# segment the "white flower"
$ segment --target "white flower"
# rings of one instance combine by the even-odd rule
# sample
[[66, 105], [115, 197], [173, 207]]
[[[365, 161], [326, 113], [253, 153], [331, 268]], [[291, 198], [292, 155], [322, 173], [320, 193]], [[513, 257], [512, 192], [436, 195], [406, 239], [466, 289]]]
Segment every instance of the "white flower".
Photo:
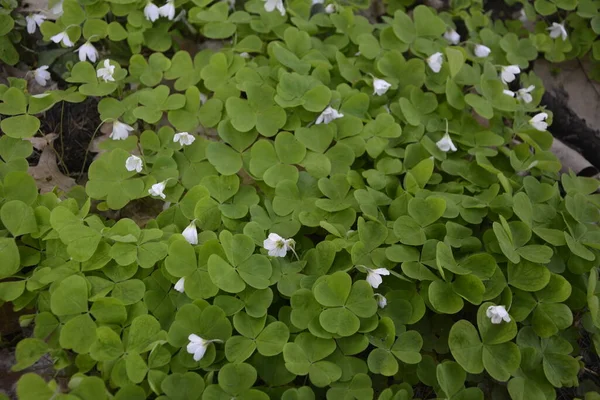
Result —
[[72, 47], [74, 44], [70, 39], [66, 31], [63, 31], [51, 37], [51, 41], [58, 44], [58, 43], [62, 42], [66, 47]]
[[519, 67], [516, 65], [511, 65], [509, 66], [505, 66], [501, 68], [501, 75], [500, 75], [502, 82], [506, 84], [511, 82], [515, 80], [517, 74], [521, 72]]
[[520, 11], [518, 19], [523, 23], [528, 21], [528, 19], [524, 8], [523, 7]]
[[103, 79], [105, 82], [112, 81], [114, 82], [114, 78], [113, 75], [115, 70], [115, 66], [110, 64], [110, 60], [106, 59], [103, 63], [104, 67], [97, 70], [97, 77]]
[[147, 20], [151, 22], [155, 22], [159, 17], [160, 16], [159, 9], [155, 4], [150, 1], [149, 0], [144, 8], [144, 15]]
[[476, 57], [483, 58], [484, 58], [490, 55], [491, 51], [492, 50], [488, 47], [484, 45], [477, 44], [474, 49], [474, 54], [475, 52]]
[[198, 243], [198, 233], [196, 228], [195, 221], [192, 221], [184, 230], [182, 233], [187, 242], [193, 245], [197, 245]]
[[27, 31], [30, 34], [34, 34], [36, 31], [37, 27], [40, 27], [43, 22], [44, 22], [46, 18], [47, 17], [42, 14], [31, 14], [27, 16], [26, 15]]
[[49, 66], [45, 65], [38, 68], [33, 71], [34, 78], [37, 83], [42, 86], [46, 86], [47, 82], [47, 81], [51, 79], [51, 75], [50, 74], [47, 70], [48, 70]]
[[166, 196], [163, 192], [166, 186], [167, 181], [163, 181], [152, 185], [148, 192], [151, 196], [155, 196], [160, 197], [165, 200]]
[[63, 13], [63, 0], [61, 0], [53, 6], [50, 11], [51, 11], [51, 13], [56, 15], [57, 16], [61, 16]]
[[285, 257], [288, 250], [293, 250], [294, 240], [292, 239], [285, 239], [279, 235], [275, 233], [270, 233], [267, 239], [265, 239], [263, 243], [263, 247], [268, 251], [268, 256], [281, 257]]
[[182, 293], [184, 293], [184, 285], [185, 277], [184, 279], [183, 277], [179, 279], [174, 286], [174, 289], [179, 292]]
[[372, 269], [367, 268], [367, 274], [366, 281], [374, 288], [378, 288], [381, 283], [382, 283], [382, 279], [381, 275], [388, 275], [391, 273], [386, 268], [382, 268]]
[[79, 47], [78, 51], [78, 55], [79, 59], [81, 62], [86, 61], [86, 58], [90, 60], [91, 62], [95, 63], [97, 59], [98, 55], [98, 52], [94, 46], [88, 41], [86, 43]]
[[133, 127], [130, 126], [117, 120], [113, 121], [112, 131], [109, 137], [114, 140], [126, 140], [129, 135], [129, 131], [133, 131]]
[[382, 79], [374, 78], [373, 80], [374, 96], [375, 94], [379, 96], [380, 96], [385, 94], [391, 86], [391, 84], [386, 81]]
[[180, 145], [183, 146], [191, 145], [195, 140], [195, 137], [187, 132], [180, 132], [182, 133], [177, 133], [174, 135], [173, 142], [179, 142]]
[[492, 324], [501, 324], [503, 319], [506, 322], [510, 322], [511, 319], [507, 311], [503, 305], [498, 306], [490, 306], [486, 311], [486, 316], [491, 319]]
[[331, 122], [336, 119], [342, 118], [344, 115], [340, 113], [335, 109], [330, 106], [328, 106], [319, 116], [316, 121], [315, 124], [320, 124], [322, 123], [327, 124]]
[[387, 304], [387, 299], [382, 295], [378, 293], [375, 293], [375, 297], [377, 301], [379, 308], [385, 308]]
[[550, 31], [549, 36], [554, 39], [558, 38], [559, 36], [561, 37], [563, 41], [567, 39], [568, 35], [566, 30], [564, 26], [564, 22], [560, 24], [555, 22], [553, 22], [551, 27], [547, 28], [548, 31]]
[[516, 95], [518, 99], [523, 101], [526, 103], [531, 103], [533, 99], [530, 93], [535, 89], [535, 85], [530, 85], [530, 86], [526, 88], [522, 88], [518, 90]]
[[189, 343], [186, 349], [189, 354], [193, 354], [194, 361], [199, 361], [203, 358], [209, 344], [215, 342], [221, 342], [221, 340], [216, 339], [210, 340], [206, 340], [194, 334], [190, 334], [188, 337]]
[[172, 0], [168, 0], [166, 4], [160, 7], [158, 10], [160, 16], [166, 17], [170, 20], [173, 20], [175, 16], [175, 8], [174, 3]]
[[450, 43], [454, 45], [458, 44], [460, 41], [460, 35], [453, 29], [449, 29], [444, 33], [443, 37]]
[[324, 0], [312, 0], [311, 3], [311, 5], [320, 4], [324, 4]]
[[515, 92], [512, 91], [507, 89], [504, 89], [503, 92], [503, 94], [507, 95], [511, 97], [515, 97]]
[[431, 70], [435, 73], [439, 73], [442, 67], [443, 60], [443, 56], [441, 52], [436, 52], [426, 59], [428, 65]]
[[276, 9], [279, 11], [282, 16], [285, 16], [286, 12], [283, 2], [283, 0], [265, 0], [265, 4], [264, 7], [267, 12], [271, 12], [275, 10]]
[[134, 155], [132, 155], [126, 159], [126, 164], [125, 164], [127, 171], [135, 171], [139, 173], [142, 171], [143, 166], [143, 162], [141, 158]]
[[227, 0], [229, 4], [229, 8], [233, 10], [234, 9], [236, 4], [236, 0]]
[[334, 4], [330, 4], [325, 7], [325, 12], [329, 14], [331, 14], [335, 12], [336, 10], [336, 6]]
[[437, 142], [436, 141], [436, 145], [441, 151], [446, 152], [450, 151], [454, 152], [458, 150], [457, 149], [451, 139], [448, 133], [445, 133], [443, 137]]
[[203, 105], [207, 102], [208, 98], [206, 94], [202, 93], [199, 94], [200, 103]]
[[544, 112], [536, 114], [533, 118], [529, 119], [529, 124], [539, 131], [546, 131], [548, 124], [544, 121], [548, 118], [548, 114]]

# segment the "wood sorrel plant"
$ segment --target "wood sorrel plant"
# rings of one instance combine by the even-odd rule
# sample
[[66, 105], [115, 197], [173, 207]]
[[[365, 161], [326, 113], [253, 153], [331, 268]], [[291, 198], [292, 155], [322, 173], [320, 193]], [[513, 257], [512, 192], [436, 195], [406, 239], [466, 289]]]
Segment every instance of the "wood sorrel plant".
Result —
[[[491, 21], [478, 2], [458, 1], [441, 14], [423, 5], [392, 1], [377, 24], [355, 13], [360, 3], [311, 4], [309, 0], [221, 2], [199, 0], [166, 2], [64, 0], [52, 3], [54, 19], [45, 9], [26, 15], [8, 9], [0, 14], [0, 58], [11, 65], [19, 61], [12, 40], [20, 36], [28, 43], [35, 34], [52, 49], [66, 48], [52, 66], [32, 65], [30, 78], [45, 86], [51, 71], [68, 81], [68, 88], [31, 96], [23, 79], [10, 78], [10, 86], [1, 85], [0, 192], [0, 298], [18, 310], [31, 310], [21, 321], [33, 326], [33, 334], [17, 344], [15, 371], [25, 370], [46, 354], [71, 378], [64, 386], [27, 372], [16, 386], [20, 400], [257, 399], [407, 399], [424, 396], [468, 400], [500, 397], [527, 400], [555, 399], [557, 389], [585, 384], [578, 393], [598, 396], [586, 372], [600, 342], [600, 289], [596, 289], [600, 245], [598, 181], [569, 174], [559, 175], [561, 164], [550, 151], [552, 114], [539, 105], [543, 89], [540, 79], [526, 69], [540, 52], [554, 55], [567, 50], [570, 36], [540, 19], [535, 33], [527, 32], [519, 21]], [[98, 113], [111, 134], [89, 170], [85, 191], [39, 193], [27, 170], [32, 145], [24, 139], [38, 134], [42, 113], [61, 102], [80, 102], [89, 97], [99, 98]], [[117, 210], [146, 197], [165, 206], [142, 227], [130, 218], [108, 219], [100, 211]], [[202, 38], [223, 40], [220, 50], [185, 51], [181, 37]], [[597, 8], [581, 1], [574, 20], [598, 22]], [[543, 16], [570, 3], [538, 0], [534, 6]]]

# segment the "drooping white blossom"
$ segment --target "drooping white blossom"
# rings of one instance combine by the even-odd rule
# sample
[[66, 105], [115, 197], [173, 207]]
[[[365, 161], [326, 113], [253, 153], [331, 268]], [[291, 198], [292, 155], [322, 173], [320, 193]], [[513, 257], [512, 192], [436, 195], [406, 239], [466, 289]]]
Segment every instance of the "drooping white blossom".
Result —
[[381, 276], [384, 275], [390, 275], [389, 269], [383, 268], [371, 269], [367, 268], [367, 274], [366, 281], [374, 288], [378, 288], [380, 284], [381, 284], [383, 280]]
[[97, 59], [98, 55], [98, 51], [89, 41], [80, 46], [78, 50], [78, 57], [81, 62], [86, 61], [88, 58], [91, 62], [95, 63]]
[[117, 120], [116, 120], [114, 121], [113, 122], [112, 131], [109, 137], [114, 140], [125, 140], [129, 136], [129, 132], [133, 131], [133, 127], [127, 124], [121, 122]]
[[50, 12], [56, 16], [58, 17], [62, 15], [63, 13], [63, 0], [59, 0], [51, 9]]
[[387, 304], [387, 300], [386, 297], [378, 293], [375, 293], [375, 298], [378, 304], [379, 308], [385, 308]]
[[517, 99], [518, 99], [526, 103], [531, 103], [533, 99], [531, 94], [530, 93], [535, 89], [535, 85], [531, 85], [526, 88], [522, 88], [517, 91], [516, 95]]
[[221, 342], [221, 340], [216, 339], [210, 340], [206, 340], [195, 334], [190, 334], [188, 337], [189, 342], [186, 348], [187, 352], [193, 355], [194, 361], [198, 362], [203, 358], [210, 343]]
[[167, 196], [163, 193], [166, 187], [166, 185], [167, 181], [163, 181], [152, 185], [148, 192], [151, 196], [160, 197], [163, 199], [167, 198], [165, 197]]
[[325, 7], [325, 11], [328, 15], [329, 14], [335, 13], [337, 8], [336, 7], [334, 4], [329, 4]]
[[486, 316], [491, 319], [492, 324], [501, 324], [503, 320], [510, 323], [511, 319], [504, 305], [499, 306], [490, 306], [486, 311]]
[[107, 60], [104, 60], [103, 67], [98, 69], [97, 72], [97, 77], [105, 81], [103, 82], [107, 82], [111, 81], [114, 82], [115, 80], [113, 76], [115, 70], [115, 66], [111, 64], [109, 59], [105, 59]]
[[198, 233], [196, 228], [195, 221], [192, 221], [184, 230], [182, 233], [187, 242], [193, 245], [197, 245], [198, 243]]
[[144, 9], [144, 15], [147, 20], [151, 22], [155, 22], [160, 16], [159, 9], [159, 7], [155, 5], [152, 1], [148, 1], [145, 6]]
[[443, 36], [449, 43], [456, 45], [461, 42], [460, 41], [460, 34], [459, 34], [453, 29], [447, 29]]
[[126, 166], [127, 171], [135, 171], [139, 173], [142, 171], [143, 167], [143, 162], [141, 158], [134, 155], [132, 155], [127, 158], [125, 166]]
[[517, 74], [521, 73], [519, 66], [515, 65], [511, 65], [509, 66], [503, 66], [501, 69], [501, 73], [500, 75], [502, 82], [506, 84], [511, 82], [515, 80]]
[[316, 121], [315, 124], [323, 124], [321, 123], [327, 124], [331, 122], [336, 119], [342, 118], [344, 115], [335, 109], [330, 106], [328, 106], [319, 116]]
[[168, 0], [166, 4], [165, 4], [159, 8], [159, 14], [160, 16], [168, 18], [169, 20], [173, 20], [175, 16], [175, 12], [176, 12], [173, 0]]
[[185, 277], [184, 279], [183, 277], [179, 279], [174, 286], [174, 289], [179, 292], [182, 293], [184, 293], [184, 289]]
[[491, 53], [491, 49], [485, 45], [477, 44], [474, 49], [474, 54], [479, 58], [484, 58], [490, 55]]
[[503, 94], [504, 94], [511, 97], [515, 97], [515, 92], [512, 91], [507, 89], [505, 89], [503, 90]]
[[548, 114], [544, 112], [537, 114], [529, 120], [529, 124], [539, 131], [546, 131], [546, 130], [548, 126], [547, 122], [545, 122], [548, 117]]
[[48, 71], [49, 66], [47, 65], [43, 65], [33, 71], [33, 75], [35, 80], [38, 84], [42, 86], [46, 86], [47, 82], [47, 81], [51, 79], [51, 75]]
[[441, 151], [446, 152], [450, 151], [454, 152], [458, 150], [457, 149], [448, 133], [445, 133], [443, 137], [438, 141], [437, 140], [436, 145]]
[[275, 10], [276, 9], [280, 12], [281, 16], [285, 16], [286, 12], [286, 10], [283, 3], [283, 0], [265, 0], [264, 8], [267, 12], [271, 12]]
[[38, 26], [39, 28], [46, 19], [46, 16], [38, 13], [39, 14], [31, 14], [25, 17], [27, 26], [27, 32], [30, 34], [34, 34], [36, 31]]
[[190, 145], [195, 141], [195, 137], [187, 132], [182, 132], [174, 134], [173, 142], [178, 142], [182, 146], [186, 146]]
[[443, 61], [443, 56], [441, 52], [436, 52], [427, 58], [426, 60], [429, 67], [434, 73], [439, 73], [442, 67]]
[[72, 47], [75, 45], [74, 44], [70, 39], [66, 31], [64, 31], [55, 35], [50, 38], [52, 42], [57, 43], [61, 43], [67, 47]]
[[270, 233], [267, 238], [263, 242], [263, 246], [268, 252], [268, 256], [279, 257], [285, 257], [288, 250], [293, 250], [294, 243], [293, 239], [285, 239], [279, 235], [275, 233]]
[[563, 41], [567, 39], [568, 35], [564, 25], [564, 21], [563, 23], [559, 23], [553, 22], [551, 26], [552, 27], [546, 28], [549, 32], [549, 36], [554, 39], [558, 38], [559, 36], [561, 37]]
[[386, 81], [382, 79], [374, 78], [373, 81], [373, 86], [374, 90], [373, 94], [376, 95], [381, 96], [385, 94], [391, 86], [391, 84]]

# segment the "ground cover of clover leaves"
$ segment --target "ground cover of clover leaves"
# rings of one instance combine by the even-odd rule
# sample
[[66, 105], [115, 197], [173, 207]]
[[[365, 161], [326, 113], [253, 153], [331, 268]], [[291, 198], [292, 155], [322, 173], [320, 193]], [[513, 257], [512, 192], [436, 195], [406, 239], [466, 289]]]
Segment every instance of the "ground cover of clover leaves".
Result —
[[[0, 299], [28, 312], [21, 319], [34, 333], [17, 344], [14, 371], [25, 371], [46, 353], [69, 378], [66, 384], [26, 372], [16, 387], [20, 400], [265, 399], [409, 399], [413, 398], [545, 400], [564, 394], [597, 400], [598, 350], [600, 346], [600, 289], [597, 285], [600, 245], [598, 180], [559, 173], [561, 165], [550, 151], [552, 115], [539, 104], [543, 91], [540, 79], [526, 69], [541, 54], [551, 61], [600, 54], [593, 33], [599, 31], [598, 3], [593, 1], [541, 0], [524, 4], [522, 18], [536, 24], [529, 32], [521, 20], [493, 21], [478, 1], [456, 1], [442, 13], [410, 1], [390, 1], [376, 24], [357, 13], [366, 3], [254, 0], [248, 2], [89, 0], [64, 0], [24, 15], [11, 1], [0, 16], [0, 58], [12, 65], [20, 58], [13, 39], [51, 44], [56, 63], [32, 65], [29, 77], [43, 88], [58, 74], [69, 85], [32, 96], [25, 78], [0, 86], [1, 177]], [[91, 96], [99, 99], [98, 112], [110, 134], [90, 168], [85, 187], [41, 193], [27, 171], [31, 137], [38, 134], [42, 113], [65, 102], [80, 102]], [[142, 227], [130, 218], [110, 219], [105, 212], [143, 201], [157, 202], [162, 210]], [[189, 52], [176, 39], [184, 37], [224, 39], [222, 49]]]

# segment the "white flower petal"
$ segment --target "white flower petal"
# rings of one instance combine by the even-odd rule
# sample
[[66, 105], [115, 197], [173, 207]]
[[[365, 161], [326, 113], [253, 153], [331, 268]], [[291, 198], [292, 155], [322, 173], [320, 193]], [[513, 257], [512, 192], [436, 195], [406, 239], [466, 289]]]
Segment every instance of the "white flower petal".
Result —
[[437, 143], [436, 141], [436, 145], [441, 151], [446, 152], [450, 151], [454, 152], [458, 150], [457, 149], [451, 139], [451, 138], [447, 132]]
[[315, 124], [320, 124], [322, 123], [327, 124], [331, 122], [336, 119], [342, 118], [344, 115], [335, 109], [330, 106], [328, 106], [319, 116], [316, 121]]
[[426, 61], [429, 67], [434, 73], [439, 73], [442, 67], [443, 61], [443, 56], [441, 52], [437, 52], [428, 57]]
[[490, 55], [491, 51], [492, 50], [488, 47], [484, 45], [477, 44], [474, 49], [474, 54], [475, 52], [476, 57], [480, 58], [484, 58]]
[[174, 289], [179, 292], [182, 293], [184, 293], [184, 287], [185, 277], [184, 279], [183, 277], [179, 279], [174, 286]]
[[385, 94], [391, 86], [391, 84], [386, 81], [382, 79], [374, 78], [373, 81], [373, 86], [374, 90], [373, 94], [376, 95], [381, 96]]
[[198, 234], [195, 223], [193, 220], [184, 230], [182, 233], [187, 242], [193, 245], [197, 245], [198, 243]]

